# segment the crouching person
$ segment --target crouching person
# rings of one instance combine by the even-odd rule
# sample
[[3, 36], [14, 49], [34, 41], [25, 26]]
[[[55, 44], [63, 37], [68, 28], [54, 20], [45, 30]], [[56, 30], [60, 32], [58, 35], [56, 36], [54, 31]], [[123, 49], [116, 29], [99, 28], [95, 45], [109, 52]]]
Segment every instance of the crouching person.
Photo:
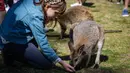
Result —
[[[1, 39], [0, 42], [0, 47], [2, 50], [3, 59], [5, 64], [8, 65], [12, 65], [15, 60], [18, 61], [28, 63], [34, 66], [35, 67], [46, 69], [50, 68], [56, 64], [56, 63], [60, 63], [66, 71], [73, 72], [74, 72], [74, 68], [70, 65], [64, 61], [59, 58], [58, 56], [49, 45], [48, 40], [46, 35], [46, 31], [44, 27], [46, 22], [54, 18], [58, 15], [63, 13], [65, 11], [66, 5], [65, 1], [63, 0], [56, 0], [49, 2], [46, 0], [46, 2], [43, 0], [21, 0], [14, 5], [11, 8], [7, 13], [7, 14], [0, 27], [0, 35]], [[40, 47], [41, 51], [38, 49], [38, 45]]]

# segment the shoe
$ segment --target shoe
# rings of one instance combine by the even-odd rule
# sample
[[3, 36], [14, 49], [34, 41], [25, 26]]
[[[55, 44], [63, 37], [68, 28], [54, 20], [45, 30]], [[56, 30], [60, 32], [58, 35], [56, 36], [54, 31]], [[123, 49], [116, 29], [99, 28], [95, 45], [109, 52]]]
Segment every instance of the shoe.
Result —
[[82, 6], [82, 4], [76, 3], [72, 4], [71, 3], [71, 7], [76, 6]]
[[122, 12], [122, 16], [124, 17], [128, 17], [129, 16], [127, 8], [126, 10], [125, 8]]
[[115, 3], [118, 4], [120, 4], [120, 2]]
[[8, 6], [4, 9], [6, 9], [6, 11], [8, 11], [10, 7]]

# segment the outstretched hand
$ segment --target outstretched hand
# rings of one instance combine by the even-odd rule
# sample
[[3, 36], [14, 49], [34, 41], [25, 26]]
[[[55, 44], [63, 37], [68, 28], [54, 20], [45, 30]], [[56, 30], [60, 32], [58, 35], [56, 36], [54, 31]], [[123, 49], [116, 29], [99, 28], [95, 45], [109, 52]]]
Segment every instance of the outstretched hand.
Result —
[[74, 66], [73, 68], [70, 64], [69, 64], [63, 61], [58, 62], [63, 66], [66, 71], [71, 72], [75, 72]]

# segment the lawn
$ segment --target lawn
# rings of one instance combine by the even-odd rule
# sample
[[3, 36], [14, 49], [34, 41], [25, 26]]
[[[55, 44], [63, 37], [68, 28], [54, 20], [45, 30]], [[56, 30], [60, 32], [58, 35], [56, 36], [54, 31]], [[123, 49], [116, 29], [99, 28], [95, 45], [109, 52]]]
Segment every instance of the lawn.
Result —
[[[130, 73], [130, 16], [128, 17], [122, 17], [121, 15], [123, 7], [123, 4], [119, 4], [119, 5], [116, 4], [116, 0], [112, 3], [113, 2], [109, 2], [106, 0], [87, 0], [85, 6], [88, 7], [91, 11], [93, 15], [96, 22], [103, 26], [105, 30], [122, 30], [122, 32], [112, 33], [105, 33], [105, 41], [104, 46], [102, 50], [102, 54], [106, 55], [109, 57], [107, 61], [100, 64], [100, 69], [104, 70], [108, 70], [111, 73]], [[0, 55], [0, 73], [68, 73], [61, 69], [57, 69], [45, 70], [33, 68], [24, 64], [18, 63], [16, 63], [16, 66], [12, 67], [7, 67], [3, 65], [2, 60]], [[49, 41], [51, 45], [56, 51], [59, 56], [68, 56], [70, 52], [69, 53], [69, 49], [67, 43], [69, 39], [67, 38], [60, 40], [59, 37], [48, 37]], [[54, 28], [55, 32], [51, 32], [54, 34], [58, 34], [60, 33], [60, 29], [58, 25]], [[66, 0], [67, 2], [67, 8], [68, 8], [71, 6], [69, 5], [73, 3], [77, 0]], [[69, 62], [69, 60], [64, 60], [67, 62]], [[81, 73], [86, 73], [84, 72], [78, 72]], [[87, 5], [87, 4], [91, 4], [92, 5]], [[129, 7], [129, 11], [130, 13], [130, 9]], [[58, 66], [60, 67], [59, 64]]]

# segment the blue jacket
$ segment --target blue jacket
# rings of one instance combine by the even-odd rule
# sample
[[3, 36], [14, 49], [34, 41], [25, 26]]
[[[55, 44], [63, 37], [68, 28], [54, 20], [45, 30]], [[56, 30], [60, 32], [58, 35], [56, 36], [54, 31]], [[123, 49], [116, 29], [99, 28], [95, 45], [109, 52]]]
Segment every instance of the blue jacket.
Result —
[[[36, 39], [36, 41], [42, 50], [44, 55], [45, 54], [52, 62], [54, 62], [59, 58], [54, 51], [50, 46], [48, 42], [47, 37], [46, 35], [44, 25], [46, 24], [43, 24], [44, 20], [44, 17], [41, 6], [36, 6], [33, 4], [33, 0], [20, 0], [20, 1], [13, 5], [13, 7], [8, 11], [6, 16], [5, 17], [5, 18], [0, 26], [0, 36], [1, 36], [5, 39], [10, 42], [21, 44], [25, 44], [27, 43], [34, 38]], [[1, 41], [0, 39], [0, 48], [3, 48], [4, 46]]]

